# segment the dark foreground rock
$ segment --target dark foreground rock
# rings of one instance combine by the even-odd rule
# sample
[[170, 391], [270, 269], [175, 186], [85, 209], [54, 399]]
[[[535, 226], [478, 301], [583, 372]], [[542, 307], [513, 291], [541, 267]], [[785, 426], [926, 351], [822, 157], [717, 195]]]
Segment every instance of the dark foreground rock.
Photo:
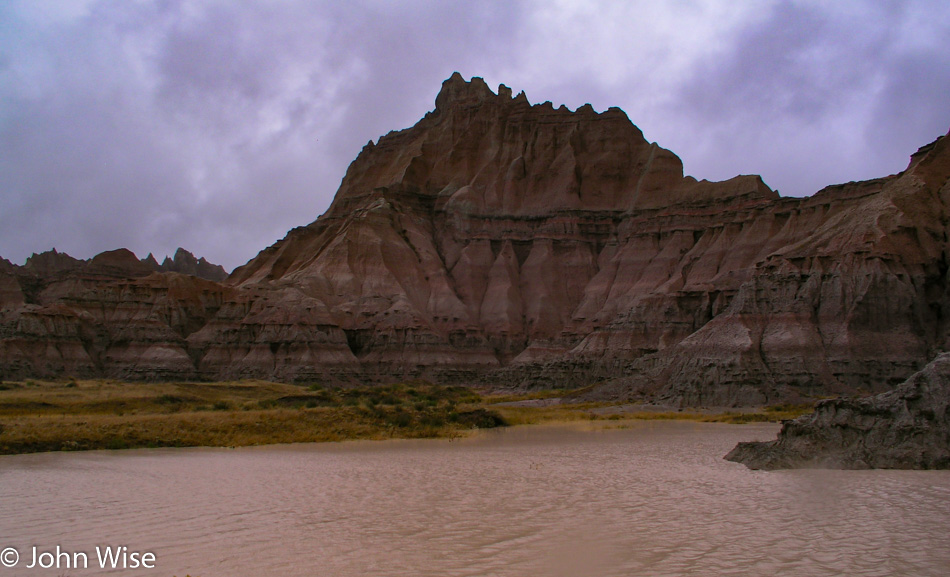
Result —
[[816, 468], [863, 469], [872, 468], [911, 469], [950, 469], [950, 424], [946, 410], [950, 404], [950, 353], [943, 353], [894, 390], [873, 397], [858, 399], [840, 398], [821, 402], [813, 413], [785, 423], [776, 441], [741, 443], [724, 458], [742, 463], [753, 469]]

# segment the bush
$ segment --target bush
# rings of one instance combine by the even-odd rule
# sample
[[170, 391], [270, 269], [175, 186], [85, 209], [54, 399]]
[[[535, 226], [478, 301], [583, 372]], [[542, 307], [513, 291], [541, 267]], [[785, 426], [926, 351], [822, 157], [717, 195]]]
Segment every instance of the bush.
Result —
[[476, 428], [494, 428], [508, 425], [507, 421], [497, 412], [480, 408], [472, 410], [450, 414], [450, 420], [467, 427]]
[[409, 426], [412, 424], [413, 418], [411, 414], [403, 411], [397, 411], [388, 416], [388, 422], [397, 427], [404, 428]]

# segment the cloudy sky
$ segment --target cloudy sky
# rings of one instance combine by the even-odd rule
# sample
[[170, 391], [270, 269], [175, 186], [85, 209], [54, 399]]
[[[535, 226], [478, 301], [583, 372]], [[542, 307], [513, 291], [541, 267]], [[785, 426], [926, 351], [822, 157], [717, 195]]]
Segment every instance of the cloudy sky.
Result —
[[454, 72], [525, 91], [531, 102], [623, 108], [647, 137], [681, 156], [688, 174], [717, 181], [742, 173], [757, 173], [784, 195], [806, 196], [829, 184], [882, 176], [902, 170], [912, 152], [950, 129], [950, 9], [945, 0], [913, 1], [643, 0], [450, 1], [0, 0], [0, 255], [20, 265], [32, 253], [54, 248], [82, 259], [119, 246], [161, 258], [180, 245], [231, 270], [297, 226], [311, 222], [327, 208], [347, 166], [367, 141], [413, 124], [433, 107], [441, 82]]

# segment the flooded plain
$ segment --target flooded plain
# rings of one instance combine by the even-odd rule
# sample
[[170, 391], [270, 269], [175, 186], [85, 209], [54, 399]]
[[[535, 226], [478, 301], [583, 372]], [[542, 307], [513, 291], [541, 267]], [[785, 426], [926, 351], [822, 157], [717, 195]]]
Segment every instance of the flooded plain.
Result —
[[[480, 433], [466, 439], [370, 442], [225, 449], [172, 449], [0, 456], [0, 562], [0, 576], [148, 575], [205, 577], [318, 576], [428, 576], [871, 575], [946, 575], [950, 564], [950, 472], [888, 471], [752, 471], [721, 459], [738, 441], [773, 439], [776, 425], [731, 425], [678, 422], [643, 422], [612, 430], [590, 425], [521, 427]], [[106, 549], [124, 554], [115, 570], [102, 571], [99, 558]]]

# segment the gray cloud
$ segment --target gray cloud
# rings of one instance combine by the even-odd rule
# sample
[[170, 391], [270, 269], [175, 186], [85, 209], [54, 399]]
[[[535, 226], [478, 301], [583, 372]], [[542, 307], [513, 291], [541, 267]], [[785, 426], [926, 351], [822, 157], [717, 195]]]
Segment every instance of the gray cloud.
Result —
[[[735, 171], [764, 173], [769, 183], [792, 195], [810, 194], [827, 184], [884, 175], [904, 169], [909, 153], [950, 129], [950, 110], [939, 100], [950, 74], [947, 52], [950, 20], [936, 2], [843, 3], [829, 8], [823, 4], [781, 2], [766, 20], [740, 32], [728, 57], [706, 61], [703, 71], [684, 83], [670, 111], [702, 128], [702, 135], [690, 142], [682, 142], [682, 152], [698, 152], [698, 169], [721, 179]], [[907, 40], [918, 35], [931, 37], [933, 41], [910, 47]], [[914, 101], [913, 107], [902, 103], [901, 98]], [[882, 122], [891, 126], [882, 131]]]
[[809, 195], [825, 184], [882, 175], [902, 169], [908, 154], [950, 128], [950, 111], [944, 102], [950, 83], [950, 18], [938, 2], [719, 2], [450, 2], [279, 2], [62, 0], [0, 4], [0, 254], [16, 262], [52, 246], [81, 258], [124, 245], [139, 254], [171, 254], [178, 245], [230, 268], [241, 264], [293, 227], [313, 221], [328, 205], [347, 166], [366, 141], [411, 125], [430, 109], [441, 82], [455, 70], [526, 91], [532, 101], [623, 107], [648, 137], [682, 156], [688, 173], [716, 180], [740, 173], [758, 173], [783, 192]]

